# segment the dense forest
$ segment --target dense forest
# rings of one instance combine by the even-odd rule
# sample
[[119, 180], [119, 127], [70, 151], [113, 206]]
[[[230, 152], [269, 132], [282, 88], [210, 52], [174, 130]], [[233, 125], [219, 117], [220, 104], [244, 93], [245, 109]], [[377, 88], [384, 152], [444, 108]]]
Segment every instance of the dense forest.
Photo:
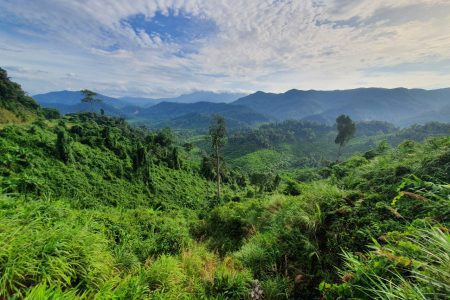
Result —
[[[211, 127], [210, 134], [176, 134], [169, 129], [151, 130], [130, 125], [124, 119], [98, 112], [89, 112], [61, 115], [55, 110], [43, 109], [1, 70], [0, 95], [0, 299], [447, 299], [450, 291], [450, 124], [433, 123], [400, 129], [386, 122], [356, 122], [356, 132], [339, 145], [337, 127], [305, 121], [289, 121], [230, 132], [227, 140], [224, 128]], [[342, 157], [337, 157], [338, 146], [343, 148]], [[222, 190], [219, 198], [216, 191], [218, 182]]]

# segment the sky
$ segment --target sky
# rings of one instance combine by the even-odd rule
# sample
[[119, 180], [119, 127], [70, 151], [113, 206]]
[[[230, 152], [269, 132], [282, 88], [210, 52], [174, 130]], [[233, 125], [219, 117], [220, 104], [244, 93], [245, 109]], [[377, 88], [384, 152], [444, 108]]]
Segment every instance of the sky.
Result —
[[111, 96], [167, 97], [199, 90], [241, 92], [249, 93], [254, 91], [283, 92], [292, 88], [327, 90], [363, 87], [381, 87], [438, 88], [450, 86], [450, 0], [153, 0], [0, 0], [0, 66], [30, 94], [59, 90], [78, 90], [86, 88]]

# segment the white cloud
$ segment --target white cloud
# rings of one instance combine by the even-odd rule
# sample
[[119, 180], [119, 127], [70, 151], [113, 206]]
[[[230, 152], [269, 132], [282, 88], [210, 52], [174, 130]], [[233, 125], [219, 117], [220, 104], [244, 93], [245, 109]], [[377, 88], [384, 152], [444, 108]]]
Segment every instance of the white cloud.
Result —
[[[170, 0], [148, 1], [142, 0], [126, 1], [88, 0], [69, 1], [47, 0], [18, 0], [0, 2], [0, 18], [9, 25], [6, 30], [0, 30], [0, 44], [5, 45], [0, 51], [0, 65], [21, 66], [30, 70], [45, 70], [47, 74], [34, 83], [29, 71], [22, 84], [33, 93], [53, 89], [63, 89], [69, 86], [74, 89], [89, 88], [113, 95], [133, 94], [137, 95], [160, 96], [196, 90], [262, 90], [281, 91], [292, 88], [316, 89], [349, 88], [360, 86], [384, 86], [431, 87], [448, 86], [450, 74], [434, 63], [435, 70], [417, 70], [377, 73], [366, 71], [374, 68], [394, 66], [405, 63], [426, 64], [450, 59], [450, 32], [446, 29], [450, 23], [450, 4], [443, 0], [304, 0], [263, 0], [253, 1], [231, 0]], [[214, 36], [201, 39], [194, 44], [195, 50], [181, 56], [185, 45], [164, 41], [157, 34], [151, 35], [142, 30], [136, 30], [122, 20], [137, 14], [143, 14], [150, 20], [158, 11], [168, 14], [170, 8], [177, 14], [183, 11], [195, 16], [212, 20], [218, 29]], [[14, 75], [25, 77], [20, 71], [10, 69]], [[19, 54], [3, 49], [23, 49]], [[75, 73], [68, 81], [67, 74]], [[48, 84], [43, 83], [44, 78], [48, 80]]]

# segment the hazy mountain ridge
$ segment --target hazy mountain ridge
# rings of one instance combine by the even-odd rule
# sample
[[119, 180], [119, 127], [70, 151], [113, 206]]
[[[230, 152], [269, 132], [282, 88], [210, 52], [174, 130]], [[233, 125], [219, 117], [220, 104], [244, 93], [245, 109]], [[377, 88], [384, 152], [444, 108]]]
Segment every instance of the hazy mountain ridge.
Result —
[[[353, 119], [362, 121], [367, 120], [377, 120], [386, 121], [403, 126], [413, 124], [416, 119], [422, 122], [434, 121], [432, 112], [450, 105], [450, 88], [433, 90], [412, 89], [400, 88], [393, 89], [375, 88], [361, 88], [349, 90], [321, 91], [311, 90], [306, 91], [298, 90], [291, 90], [280, 94], [257, 92], [231, 103], [248, 107], [262, 114], [271, 116], [281, 121], [291, 119], [303, 119], [326, 123], [333, 123], [337, 115], [344, 114], [350, 115]], [[438, 121], [449, 122], [450, 116], [444, 116]]]
[[194, 103], [183, 103], [163, 102], [153, 106], [142, 110], [135, 116], [140, 122], [149, 123], [153, 125], [157, 124], [158, 127], [170, 127], [191, 129], [196, 128], [208, 128], [211, 119], [214, 114], [219, 114], [225, 117], [229, 127], [235, 127], [252, 125], [256, 123], [267, 122], [272, 119], [256, 112], [250, 108], [243, 106], [235, 105], [231, 105], [223, 103], [200, 102]]
[[[95, 104], [81, 103], [83, 96], [80, 91], [58, 91], [33, 96], [43, 106], [57, 109], [63, 114], [80, 112], [81, 111], [100, 111], [102, 108], [108, 115], [125, 117], [130, 120], [153, 127], [169, 127], [192, 129], [207, 128], [214, 114], [220, 114], [225, 117], [230, 127], [235, 127], [248, 126], [257, 123], [270, 121], [270, 118], [256, 112], [248, 107], [225, 104], [224, 102], [235, 100], [244, 94], [229, 93], [197, 92], [172, 98], [163, 98], [159, 99], [128, 97], [123, 97], [118, 99], [100, 94], [95, 97], [103, 101]], [[209, 99], [209, 101], [202, 101], [202, 99]]]
[[[127, 96], [121, 97], [111, 97], [98, 93], [97, 98], [109, 104], [112, 104], [117, 107], [122, 107], [130, 105], [146, 108], [159, 103], [164, 102], [187, 103], [203, 102], [222, 103], [230, 103], [246, 95], [245, 94], [239, 93], [229, 93], [223, 92], [219, 93], [206, 91], [198, 91], [187, 94], [183, 94], [179, 96], [162, 98], [136, 97]], [[34, 95], [33, 98], [43, 105], [78, 104], [83, 97], [80, 91], [74, 91], [64, 90], [62, 91], [57, 91]]]
[[[61, 91], [57, 91], [40, 94], [34, 95], [33, 98], [41, 104], [44, 105], [70, 105], [79, 104], [84, 96], [80, 91], [72, 91], [65, 90]], [[123, 105], [127, 103], [118, 99], [101, 94], [97, 94], [96, 98], [101, 100], [104, 102], [110, 104]]]
[[82, 96], [80, 92], [68, 91], [53, 92], [34, 96], [37, 101], [44, 106], [58, 109], [63, 113], [70, 113], [102, 109], [109, 115], [120, 116], [143, 123], [161, 126], [165, 124], [179, 128], [202, 128], [213, 114], [223, 114], [228, 121], [232, 123], [232, 127], [271, 121], [298, 120], [307, 120], [331, 125], [339, 114], [347, 114], [357, 121], [366, 121], [377, 120], [390, 122], [398, 126], [406, 126], [416, 123], [424, 123], [432, 121], [450, 122], [450, 88], [432, 90], [397, 88], [393, 89], [377, 88], [359, 88], [348, 90], [320, 91], [314, 90], [298, 90], [294, 89], [278, 94], [259, 91], [253, 94], [242, 97], [230, 103], [225, 103], [240, 94], [227, 93], [197, 92], [172, 98], [165, 98], [157, 99], [147, 98], [125, 97], [118, 99], [99, 94], [97, 97], [102, 100], [101, 104], [92, 105], [79, 103]]

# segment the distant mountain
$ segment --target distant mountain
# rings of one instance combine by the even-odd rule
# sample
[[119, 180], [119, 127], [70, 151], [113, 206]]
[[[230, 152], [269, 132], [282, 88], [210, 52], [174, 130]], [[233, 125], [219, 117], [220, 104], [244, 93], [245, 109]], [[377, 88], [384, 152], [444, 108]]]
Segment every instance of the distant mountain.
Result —
[[[213, 114], [221, 114], [226, 118], [229, 126], [234, 127], [246, 126], [257, 123], [270, 121], [268, 118], [246, 107], [226, 104], [222, 102], [228, 102], [233, 101], [242, 96], [242, 94], [228, 93], [199, 92], [183, 95], [173, 98], [163, 98], [159, 99], [131, 97], [123, 97], [118, 99], [99, 94], [95, 96], [103, 102], [91, 104], [80, 102], [83, 97], [82, 92], [76, 91], [59, 91], [36, 95], [34, 97], [42, 106], [57, 109], [63, 114], [80, 112], [81, 111], [92, 111], [99, 112], [102, 108], [107, 115], [119, 116], [138, 122], [155, 127], [196, 128], [208, 128], [210, 122]], [[205, 102], [206, 98], [210, 102]]]
[[[129, 104], [120, 100], [100, 94], [95, 97], [103, 102], [91, 104], [87, 103], [82, 103], [81, 100], [84, 96], [80, 91], [57, 91], [33, 96], [34, 99], [40, 104], [45, 107], [58, 109], [62, 114], [75, 113], [82, 111], [92, 111], [99, 112], [102, 108], [106, 114], [114, 116], [120, 116], [125, 117], [134, 109], [128, 106]], [[135, 111], [138, 108], [134, 108]]]
[[125, 96], [127, 97], [119, 97], [118, 99], [130, 105], [139, 107], [144, 108], [149, 107], [161, 102], [160, 99], [151, 98], [139, 97], [131, 97]]
[[[66, 90], [62, 91], [58, 91], [41, 94], [35, 95], [32, 97], [41, 104], [45, 106], [46, 105], [68, 105], [79, 104], [84, 96], [80, 91], [69, 91]], [[97, 94], [96, 98], [100, 99], [104, 102], [110, 105], [117, 106], [121, 106], [129, 104], [118, 99], [107, 96], [101, 94]]]
[[156, 98], [134, 97], [124, 97], [118, 98], [121, 100], [130, 104], [143, 107], [147, 107], [163, 102], [188, 103], [204, 102], [219, 103], [229, 103], [234, 101], [246, 95], [245, 94], [239, 93], [218, 93], [206, 91], [198, 91], [193, 93], [185, 94], [176, 97], [162, 98]]
[[171, 98], [165, 98], [157, 99], [161, 102], [166, 102], [187, 103], [203, 102], [222, 103], [229, 103], [234, 101], [245, 96], [245, 94], [237, 93], [218, 93], [206, 91], [199, 91], [188, 94], [184, 94], [177, 97]]
[[219, 114], [225, 117], [229, 127], [233, 127], [246, 126], [258, 123], [270, 121], [270, 118], [258, 113], [247, 107], [222, 103], [201, 102], [193, 103], [183, 103], [163, 102], [153, 106], [142, 110], [134, 116], [135, 120], [158, 127], [164, 127], [168, 126], [178, 128], [208, 128], [213, 114]]
[[[444, 108], [448, 110], [450, 103], [450, 88], [434, 90], [411, 89], [399, 88], [394, 89], [374, 88], [361, 88], [349, 90], [323, 91], [310, 90], [306, 91], [294, 89], [281, 94], [258, 92], [239, 99], [231, 104], [245, 106], [265, 115], [270, 116], [278, 120], [301, 119], [329, 124], [333, 123], [336, 117], [341, 114], [348, 114], [354, 119], [360, 121], [380, 120], [390, 122], [396, 125], [405, 126], [418, 122], [423, 123], [435, 120], [435, 113]], [[450, 114], [438, 116], [440, 122], [450, 122]]]
[[[135, 97], [123, 97], [115, 98], [100, 94], [96, 96], [105, 103], [119, 109], [127, 107], [128, 110], [132, 110], [138, 108], [147, 108], [162, 102], [189, 103], [201, 102], [222, 103], [228, 103], [236, 100], [246, 95], [245, 94], [235, 93], [219, 93], [203, 91], [199, 91], [170, 98], [157, 98]], [[68, 104], [69, 105], [79, 104], [84, 95], [79, 91], [56, 91], [42, 94], [34, 95], [33, 98], [44, 106], [48, 107], [57, 108], [62, 107], [66, 109]]]
[[434, 110], [427, 110], [424, 112], [420, 114], [414, 116], [410, 118], [404, 120], [404, 123], [409, 124], [424, 124], [431, 121], [432, 120], [435, 122], [448, 123], [450, 119], [450, 103], [449, 105], [443, 106], [438, 109]]

